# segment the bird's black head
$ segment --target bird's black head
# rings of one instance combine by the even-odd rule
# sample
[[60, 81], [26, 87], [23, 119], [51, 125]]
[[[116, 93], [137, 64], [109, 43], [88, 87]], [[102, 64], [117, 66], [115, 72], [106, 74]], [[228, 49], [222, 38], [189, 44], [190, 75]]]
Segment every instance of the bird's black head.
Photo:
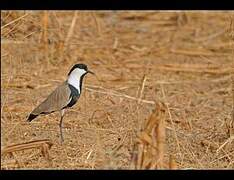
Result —
[[70, 75], [72, 71], [76, 69], [76, 68], [86, 70], [84, 71], [88, 71], [88, 69], [87, 65], [83, 64], [75, 64], [71, 69], [68, 74], [69, 75]]
[[88, 73], [94, 74], [93, 72], [89, 71], [87, 65], [83, 64], [75, 64], [71, 69], [68, 74], [68, 77], [67, 82], [71, 85], [75, 87], [79, 92], [80, 93], [81, 93], [82, 83], [84, 76]]

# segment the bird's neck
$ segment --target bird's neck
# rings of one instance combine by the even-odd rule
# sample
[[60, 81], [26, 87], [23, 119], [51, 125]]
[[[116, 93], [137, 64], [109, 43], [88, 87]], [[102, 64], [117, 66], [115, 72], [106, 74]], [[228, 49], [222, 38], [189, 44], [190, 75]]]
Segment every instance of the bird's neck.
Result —
[[81, 92], [83, 79], [85, 75], [86, 74], [83, 74], [79, 76], [78, 76], [74, 74], [70, 74], [68, 77], [67, 81], [68, 83], [69, 84], [76, 88], [78, 91], [80, 95]]

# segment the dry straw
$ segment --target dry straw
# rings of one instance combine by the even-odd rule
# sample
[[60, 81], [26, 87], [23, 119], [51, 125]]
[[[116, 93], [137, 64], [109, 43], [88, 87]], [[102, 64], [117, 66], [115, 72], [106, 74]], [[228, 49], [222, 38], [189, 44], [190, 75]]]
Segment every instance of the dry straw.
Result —
[[[164, 157], [165, 153], [166, 136], [165, 129], [166, 128], [165, 123], [166, 108], [164, 104], [160, 102], [161, 103], [156, 103], [155, 109], [153, 111], [149, 118], [145, 123], [143, 129], [138, 136], [138, 140], [137, 143], [134, 148], [134, 151], [137, 150], [133, 154], [132, 158], [131, 167], [134, 166], [135, 169], [164, 169], [165, 167]], [[175, 162], [173, 157], [170, 158], [169, 168], [172, 169], [176, 169], [177, 167], [176, 162]]]
[[18, 151], [22, 151], [30, 149], [40, 149], [42, 154], [49, 163], [51, 166], [51, 160], [49, 155], [49, 151], [53, 143], [49, 142], [51, 141], [47, 139], [42, 139], [44, 140], [37, 140], [24, 143], [16, 144], [4, 147], [1, 151], [1, 156], [9, 154], [11, 156], [15, 159], [15, 163], [20, 167], [24, 167], [23, 161], [22, 163], [16, 156], [15, 153]]
[[42, 20], [43, 34], [43, 43], [44, 47], [45, 55], [47, 61], [46, 61], [47, 63], [47, 67], [49, 64], [49, 57], [48, 42], [48, 12], [46, 11], [44, 11]]

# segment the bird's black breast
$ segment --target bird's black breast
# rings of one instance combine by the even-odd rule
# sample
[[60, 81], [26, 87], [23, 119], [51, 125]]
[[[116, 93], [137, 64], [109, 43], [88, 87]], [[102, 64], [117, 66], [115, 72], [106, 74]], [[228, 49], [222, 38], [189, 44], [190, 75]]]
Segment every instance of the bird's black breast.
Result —
[[71, 107], [76, 103], [80, 95], [77, 89], [73, 86], [69, 84], [68, 85], [71, 91], [70, 98], [71, 99], [69, 103], [68, 103], [66, 107], [63, 108]]

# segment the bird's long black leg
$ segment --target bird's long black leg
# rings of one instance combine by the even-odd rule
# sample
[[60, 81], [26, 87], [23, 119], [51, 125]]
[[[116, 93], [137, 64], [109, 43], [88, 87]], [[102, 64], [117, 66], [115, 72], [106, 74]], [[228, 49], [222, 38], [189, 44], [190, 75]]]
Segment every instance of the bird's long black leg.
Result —
[[61, 143], [61, 145], [64, 141], [62, 129], [62, 123], [64, 115], [64, 109], [60, 111], [62, 112], [60, 113], [61, 117], [59, 127], [60, 127], [60, 131]]

